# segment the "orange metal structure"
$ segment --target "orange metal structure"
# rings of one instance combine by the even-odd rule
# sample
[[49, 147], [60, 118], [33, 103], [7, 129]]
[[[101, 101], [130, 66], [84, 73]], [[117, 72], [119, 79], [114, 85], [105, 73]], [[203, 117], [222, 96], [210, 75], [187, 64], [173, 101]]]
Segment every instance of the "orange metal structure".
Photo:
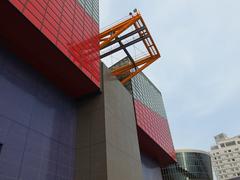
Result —
[[[100, 42], [100, 50], [102, 50], [118, 43], [120, 46], [114, 49], [112, 49], [105, 53], [101, 55], [101, 59], [122, 50], [126, 53], [127, 57], [131, 60], [128, 64], [117, 67], [112, 70], [112, 74], [116, 76], [125, 75], [124, 79], [120, 80], [124, 84], [130, 80], [139, 73], [155, 61], [160, 58], [160, 53], [141, 15], [136, 9], [133, 14], [131, 12], [129, 18], [111, 27], [99, 34]], [[145, 56], [138, 59], [133, 59], [130, 54], [127, 50], [127, 46], [128, 47], [133, 45], [139, 42], [143, 42], [144, 45], [147, 51], [147, 53]], [[124, 40], [129, 39], [134, 36], [136, 37], [137, 34], [138, 38], [124, 44], [121, 42]], [[134, 30], [129, 32], [130, 27], [133, 27]]]

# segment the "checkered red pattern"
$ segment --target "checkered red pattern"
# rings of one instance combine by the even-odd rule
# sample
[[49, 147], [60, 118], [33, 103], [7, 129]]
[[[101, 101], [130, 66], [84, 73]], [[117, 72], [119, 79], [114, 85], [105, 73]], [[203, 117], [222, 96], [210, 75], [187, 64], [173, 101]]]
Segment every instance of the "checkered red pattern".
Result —
[[176, 159], [175, 151], [173, 145], [171, 136], [170, 131], [167, 120], [159, 115], [159, 114], [153, 111], [145, 105], [140, 101], [136, 99], [134, 101], [137, 123], [138, 127], [140, 128], [157, 144], [170, 156], [174, 159]]
[[99, 42], [98, 38], [99, 30], [99, 25], [87, 12], [81, 5], [77, 0], [8, 0], [24, 15], [54, 44], [89, 78], [99, 87], [100, 85], [100, 69], [99, 46]]

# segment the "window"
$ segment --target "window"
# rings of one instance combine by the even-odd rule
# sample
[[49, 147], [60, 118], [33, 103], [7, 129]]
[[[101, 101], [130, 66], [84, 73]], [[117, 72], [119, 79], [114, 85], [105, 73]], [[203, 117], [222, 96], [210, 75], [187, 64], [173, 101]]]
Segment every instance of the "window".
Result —
[[230, 141], [232, 142], [226, 142], [226, 146], [231, 146], [236, 145], [236, 142], [234, 141]]
[[228, 152], [231, 152], [231, 150], [228, 150]]
[[235, 161], [235, 159], [232, 159], [232, 161]]
[[225, 144], [221, 143], [223, 144], [220, 144], [221, 147], [225, 147]]
[[0, 142], [0, 154], [2, 149], [2, 144]]

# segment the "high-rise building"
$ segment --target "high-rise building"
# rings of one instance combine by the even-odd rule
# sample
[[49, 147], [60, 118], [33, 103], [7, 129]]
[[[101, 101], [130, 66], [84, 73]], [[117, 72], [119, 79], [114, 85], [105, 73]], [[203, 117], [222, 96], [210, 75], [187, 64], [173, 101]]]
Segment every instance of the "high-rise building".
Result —
[[[162, 100], [161, 94], [144, 75], [139, 75], [133, 82], [133, 95], [129, 93], [119, 80], [100, 62], [99, 49], [98, 0], [0, 0], [0, 7], [0, 154], [0, 179], [23, 180], [55, 180], [59, 179], [70, 180], [140, 180], [151, 177], [161, 178], [160, 168], [175, 162], [175, 153]], [[143, 158], [154, 164], [154, 168], [150, 167]]]
[[204, 151], [187, 149], [182, 149], [184, 150], [176, 150], [177, 159], [177, 163], [162, 169], [163, 177], [164, 180], [195, 180], [193, 179], [200, 180], [213, 180], [213, 176], [212, 169], [210, 154]]
[[211, 147], [211, 150], [212, 162], [215, 173], [219, 180], [231, 179], [232, 178], [240, 177], [240, 136], [237, 136], [230, 138], [225, 134], [222, 133], [216, 136], [215, 135], [215, 140], [216, 144], [215, 145]]

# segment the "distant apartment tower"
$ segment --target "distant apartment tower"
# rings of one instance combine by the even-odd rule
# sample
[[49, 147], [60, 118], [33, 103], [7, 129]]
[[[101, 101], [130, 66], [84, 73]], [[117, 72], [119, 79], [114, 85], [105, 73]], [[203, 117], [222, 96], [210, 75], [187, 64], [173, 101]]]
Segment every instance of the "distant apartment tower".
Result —
[[225, 134], [222, 133], [216, 136], [215, 135], [215, 139], [216, 145], [212, 146], [211, 149], [212, 162], [214, 170], [216, 175], [219, 180], [225, 180], [240, 177], [240, 135], [230, 138]]
[[198, 150], [187, 149], [183, 149], [181, 150], [176, 150], [177, 162], [176, 164], [171, 165], [166, 168], [162, 168], [162, 170], [163, 180], [213, 180], [213, 175], [212, 170], [211, 159], [210, 154], [204, 151]]

